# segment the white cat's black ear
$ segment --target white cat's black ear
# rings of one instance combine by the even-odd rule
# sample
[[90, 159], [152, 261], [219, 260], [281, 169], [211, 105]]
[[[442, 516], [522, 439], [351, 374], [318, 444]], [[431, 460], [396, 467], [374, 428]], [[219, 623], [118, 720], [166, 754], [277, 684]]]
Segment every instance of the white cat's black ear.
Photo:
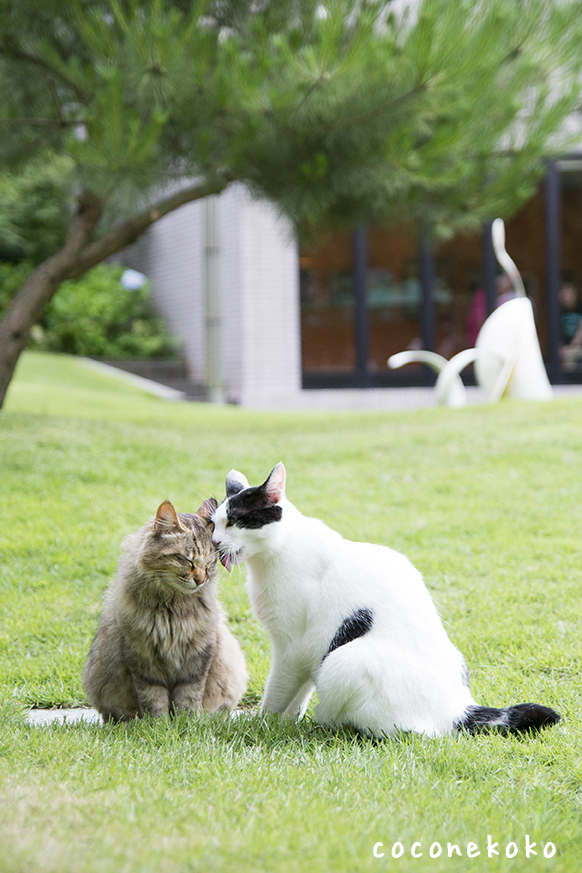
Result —
[[227, 497], [230, 497], [242, 490], [249, 487], [248, 479], [241, 473], [233, 469], [227, 474], [226, 481], [226, 493]]
[[279, 462], [273, 469], [263, 486], [262, 486], [271, 502], [278, 503], [285, 497], [285, 490], [286, 472], [283, 463]]
[[155, 528], [161, 530], [168, 530], [172, 528], [181, 527], [181, 525], [176, 512], [171, 502], [166, 500], [158, 508], [155, 519]]

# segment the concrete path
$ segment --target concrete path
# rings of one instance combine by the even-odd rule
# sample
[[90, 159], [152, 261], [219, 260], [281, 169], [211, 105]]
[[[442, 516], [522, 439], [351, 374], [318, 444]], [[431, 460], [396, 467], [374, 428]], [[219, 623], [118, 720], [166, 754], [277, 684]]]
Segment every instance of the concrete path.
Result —
[[89, 358], [80, 357], [80, 360], [88, 367], [101, 372], [109, 376], [126, 382], [131, 384], [147, 393], [152, 394], [162, 399], [174, 401], [186, 399], [186, 394], [183, 392], [160, 383], [128, 372], [99, 361], [95, 361]]
[[[275, 404], [272, 409], [283, 410], [308, 410], [349, 411], [353, 410], [384, 411], [412, 410], [436, 406], [436, 396], [433, 388], [423, 387], [408, 388], [330, 389], [304, 389], [299, 392], [286, 403], [279, 406]], [[153, 394], [163, 399], [177, 401], [188, 399], [185, 393], [151, 380], [138, 376], [104, 363], [85, 358], [79, 358], [88, 366], [111, 376], [131, 383], [148, 393]], [[582, 396], [582, 384], [553, 385], [554, 396]], [[482, 388], [467, 385], [466, 389], [468, 405], [486, 403], [486, 397]]]

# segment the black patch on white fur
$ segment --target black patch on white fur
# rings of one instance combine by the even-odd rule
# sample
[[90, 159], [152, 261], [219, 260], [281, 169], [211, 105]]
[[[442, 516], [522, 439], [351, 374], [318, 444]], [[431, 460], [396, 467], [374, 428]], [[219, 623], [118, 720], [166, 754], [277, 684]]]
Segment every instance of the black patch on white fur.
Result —
[[226, 515], [228, 524], [247, 529], [259, 529], [268, 524], [280, 521], [283, 513], [282, 507], [276, 504], [269, 498], [263, 485], [258, 487], [249, 487], [241, 490], [228, 499]]
[[560, 714], [548, 707], [539, 704], [529, 703], [524, 703], [500, 709], [491, 707], [473, 706], [469, 707], [462, 721], [456, 725], [457, 730], [464, 730], [472, 734], [485, 730], [493, 730], [505, 733], [520, 733], [530, 731], [536, 731], [555, 724], [561, 720]]
[[367, 608], [363, 608], [357, 610], [344, 620], [334, 636], [322, 661], [332, 652], [336, 649], [364, 635], [371, 629], [373, 621], [373, 614], [371, 610]]

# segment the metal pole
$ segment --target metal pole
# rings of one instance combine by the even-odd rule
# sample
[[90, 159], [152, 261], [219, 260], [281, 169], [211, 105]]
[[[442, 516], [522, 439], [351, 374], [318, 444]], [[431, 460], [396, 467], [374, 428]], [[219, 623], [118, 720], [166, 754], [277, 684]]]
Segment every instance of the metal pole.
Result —
[[222, 384], [221, 333], [220, 262], [218, 196], [207, 196], [204, 203], [205, 233], [204, 261], [205, 269], [205, 339], [206, 343], [205, 366], [205, 384], [207, 399], [213, 403], [224, 403], [224, 392]]
[[487, 315], [491, 314], [495, 308], [495, 280], [497, 268], [497, 263], [492, 241], [492, 222], [488, 221], [483, 224], [482, 242], [483, 244], [483, 267], [484, 287], [486, 298], [486, 307]]
[[560, 342], [560, 311], [559, 294], [561, 279], [561, 212], [560, 179], [559, 172], [556, 161], [548, 161], [548, 168], [544, 186], [546, 277], [546, 297], [548, 336], [548, 368], [550, 379], [554, 380], [558, 378], [561, 371], [559, 354]]
[[365, 226], [361, 225], [354, 230], [352, 238], [353, 252], [353, 267], [355, 302], [355, 334], [356, 356], [356, 381], [359, 387], [363, 387], [367, 384], [368, 368], [369, 333], [369, 321], [367, 303], [367, 231]]
[[434, 294], [434, 261], [430, 228], [424, 224], [420, 229], [419, 252], [419, 277], [421, 289], [421, 310], [420, 317], [423, 348], [429, 351], [435, 351], [435, 317]]

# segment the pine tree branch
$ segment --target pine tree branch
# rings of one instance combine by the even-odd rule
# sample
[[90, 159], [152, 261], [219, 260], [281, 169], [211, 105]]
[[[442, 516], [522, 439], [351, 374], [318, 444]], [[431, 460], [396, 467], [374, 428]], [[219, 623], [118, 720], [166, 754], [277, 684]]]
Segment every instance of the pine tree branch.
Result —
[[327, 71], [322, 71], [316, 80], [312, 82], [299, 102], [293, 109], [291, 114], [298, 112], [301, 108], [319, 87], [323, 81], [327, 81]]
[[42, 68], [56, 77], [64, 84], [72, 90], [81, 101], [86, 103], [91, 100], [92, 95], [43, 58], [26, 51], [18, 46], [7, 42], [0, 41], [0, 54], [7, 55], [20, 60], [27, 61]]
[[363, 113], [343, 119], [333, 124], [325, 126], [322, 131], [324, 133], [330, 133], [337, 130], [367, 121], [392, 109], [426, 91], [428, 86], [425, 82], [415, 86], [405, 93], [367, 112]]
[[46, 127], [50, 126], [60, 128], [82, 125], [84, 122], [80, 120], [49, 119], [45, 118], [0, 118], [0, 124], [11, 125], [18, 125], [17, 124], [36, 127]]
[[183, 205], [223, 191], [235, 178], [227, 171], [221, 171], [211, 179], [198, 182], [180, 190], [150, 206], [134, 217], [118, 224], [99, 239], [85, 246], [80, 253], [74, 268], [67, 273], [67, 278], [77, 278], [107, 257], [118, 252], [135, 242], [146, 229], [165, 215]]

